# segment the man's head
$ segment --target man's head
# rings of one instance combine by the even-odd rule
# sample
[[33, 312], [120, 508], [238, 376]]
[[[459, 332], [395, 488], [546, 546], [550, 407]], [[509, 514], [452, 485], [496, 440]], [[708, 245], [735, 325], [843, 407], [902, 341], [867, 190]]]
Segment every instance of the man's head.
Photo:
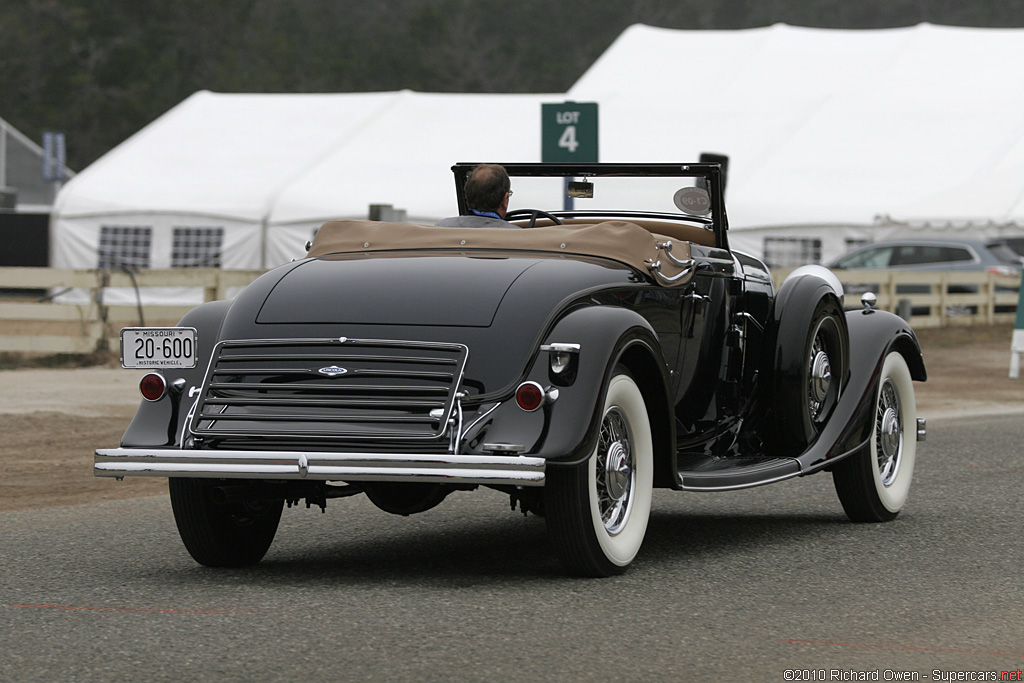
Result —
[[494, 164], [481, 164], [473, 169], [466, 181], [465, 192], [468, 208], [482, 211], [493, 211], [503, 215], [507, 206], [507, 198], [510, 191], [510, 180], [506, 171], [502, 166]]

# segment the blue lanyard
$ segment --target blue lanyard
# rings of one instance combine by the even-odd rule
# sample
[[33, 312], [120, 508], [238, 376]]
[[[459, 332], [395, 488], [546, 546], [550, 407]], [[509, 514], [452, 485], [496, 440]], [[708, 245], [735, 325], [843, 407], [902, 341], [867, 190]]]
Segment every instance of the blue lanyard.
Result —
[[472, 213], [478, 216], [495, 218], [496, 219], [501, 220], [501, 218], [496, 212], [490, 211], [482, 211], [471, 209]]

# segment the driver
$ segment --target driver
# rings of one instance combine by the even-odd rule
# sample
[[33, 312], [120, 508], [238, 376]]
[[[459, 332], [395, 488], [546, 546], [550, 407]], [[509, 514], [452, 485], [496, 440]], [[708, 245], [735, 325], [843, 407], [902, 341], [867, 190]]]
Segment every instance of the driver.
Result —
[[471, 171], [465, 185], [465, 195], [470, 214], [443, 219], [435, 225], [444, 227], [520, 228], [504, 219], [512, 192], [509, 177], [504, 167], [496, 164], [481, 164]]

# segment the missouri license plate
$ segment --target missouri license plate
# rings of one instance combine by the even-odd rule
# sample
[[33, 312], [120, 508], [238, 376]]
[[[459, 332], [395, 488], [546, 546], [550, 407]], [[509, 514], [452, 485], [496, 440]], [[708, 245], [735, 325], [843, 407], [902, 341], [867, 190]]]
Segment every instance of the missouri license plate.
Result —
[[125, 368], [191, 368], [196, 366], [197, 360], [196, 328], [178, 327], [134, 327], [121, 329], [121, 365]]

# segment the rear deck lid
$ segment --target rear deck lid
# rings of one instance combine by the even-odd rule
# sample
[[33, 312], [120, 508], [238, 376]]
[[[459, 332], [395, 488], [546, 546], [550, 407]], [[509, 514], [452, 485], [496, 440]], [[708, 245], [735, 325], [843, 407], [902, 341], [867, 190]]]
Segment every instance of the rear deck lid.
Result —
[[257, 323], [286, 324], [329, 323], [455, 326], [486, 327], [490, 325], [501, 300], [518, 277], [537, 262], [532, 258], [500, 258], [449, 255], [415, 256], [387, 258], [329, 257], [309, 261], [288, 272], [269, 294], [257, 317]]

